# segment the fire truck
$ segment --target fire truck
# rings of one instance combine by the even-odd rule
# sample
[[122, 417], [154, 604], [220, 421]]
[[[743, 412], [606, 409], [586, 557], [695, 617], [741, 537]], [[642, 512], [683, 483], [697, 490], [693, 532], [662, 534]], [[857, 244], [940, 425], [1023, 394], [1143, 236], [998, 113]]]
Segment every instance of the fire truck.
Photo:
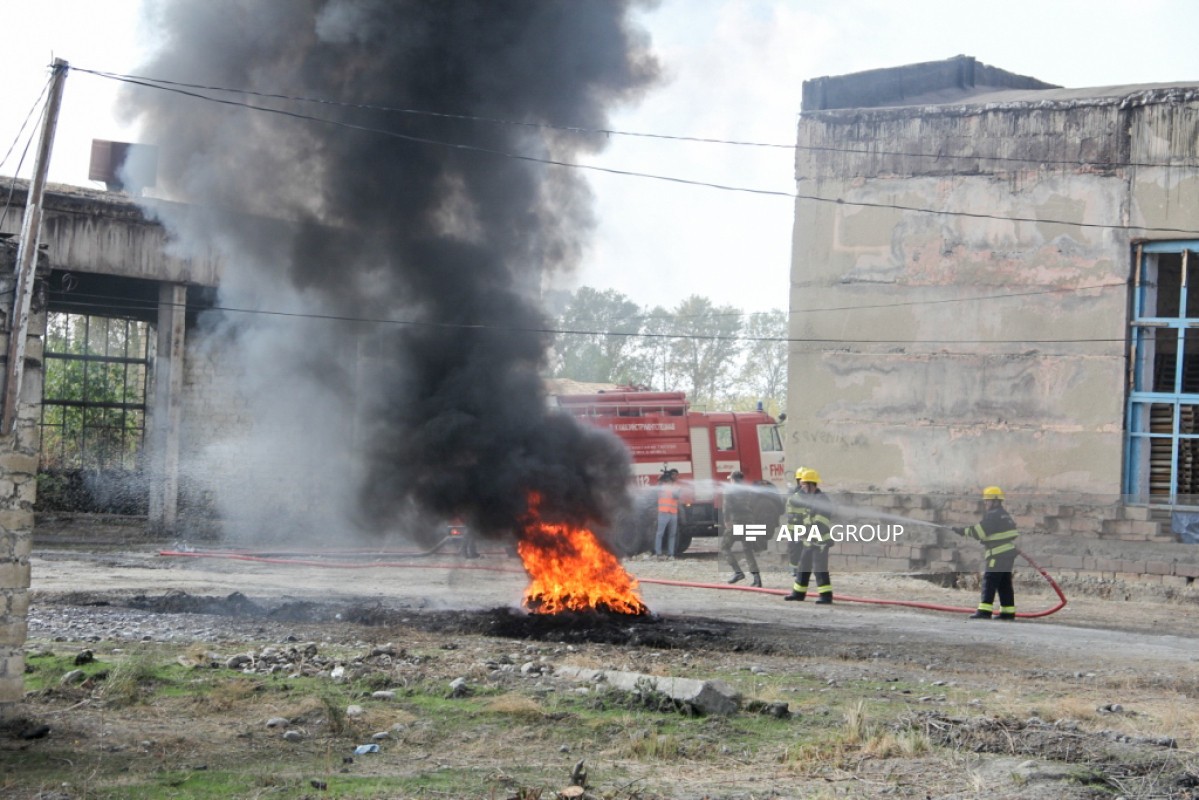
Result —
[[745, 483], [756, 487], [753, 519], [772, 526], [782, 512], [785, 478], [782, 440], [777, 420], [763, 412], [699, 412], [690, 410], [685, 393], [641, 391], [624, 388], [592, 394], [550, 396], [551, 405], [591, 425], [608, 430], [622, 440], [631, 454], [634, 480], [644, 490], [636, 493], [638, 501], [632, 534], [621, 537], [629, 555], [651, 549], [656, 525], [656, 493], [651, 489], [666, 471], [676, 471], [680, 489], [678, 550], [683, 553], [695, 537], [710, 537], [719, 535], [720, 485], [735, 471], [743, 472]]

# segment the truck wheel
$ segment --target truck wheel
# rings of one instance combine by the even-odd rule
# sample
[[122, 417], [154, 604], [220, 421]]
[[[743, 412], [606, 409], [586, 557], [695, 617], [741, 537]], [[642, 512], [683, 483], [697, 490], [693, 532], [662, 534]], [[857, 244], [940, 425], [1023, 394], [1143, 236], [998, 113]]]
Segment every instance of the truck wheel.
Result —
[[689, 532], [679, 531], [677, 539], [677, 554], [681, 555], [683, 553], [690, 547], [694, 536]]
[[656, 532], [656, 508], [647, 508], [635, 503], [635, 507], [623, 514], [613, 527], [614, 534], [610, 539], [621, 557], [630, 557], [652, 550], [654, 537]]

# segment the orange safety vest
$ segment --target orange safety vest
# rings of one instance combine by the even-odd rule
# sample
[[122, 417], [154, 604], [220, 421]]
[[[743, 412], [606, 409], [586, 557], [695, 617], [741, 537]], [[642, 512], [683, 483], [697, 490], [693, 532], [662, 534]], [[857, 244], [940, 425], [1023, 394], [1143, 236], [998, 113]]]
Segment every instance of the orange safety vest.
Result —
[[673, 486], [664, 486], [659, 489], [658, 500], [658, 512], [677, 515], [678, 511], [678, 498], [675, 490]]

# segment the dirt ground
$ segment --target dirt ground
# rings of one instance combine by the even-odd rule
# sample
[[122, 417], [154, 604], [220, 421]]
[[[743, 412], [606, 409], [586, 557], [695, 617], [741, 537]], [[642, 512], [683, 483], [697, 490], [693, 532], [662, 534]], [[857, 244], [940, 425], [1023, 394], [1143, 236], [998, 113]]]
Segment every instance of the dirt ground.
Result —
[[[977, 599], [971, 576], [950, 587], [907, 575], [833, 575], [838, 601], [830, 607], [781, 601], [791, 579], [782, 563], [765, 568], [763, 591], [723, 585], [728, 573], [706, 540], [680, 559], [635, 558], [626, 562], [653, 614], [648, 619], [608, 624], [530, 627], [518, 606], [526, 581], [518, 561], [494, 546], [475, 562], [444, 553], [415, 558], [410, 552], [328, 553], [315, 548], [251, 551], [252, 560], [201, 557], [205, 551], [163, 556], [163, 543], [74, 537], [60, 531], [35, 547], [28, 651], [73, 652], [78, 646], [120, 651], [134, 641], [208, 647], [223, 659], [241, 643], [320, 641], [323, 648], [366, 648], [401, 640], [409, 653], [424, 647], [436, 653], [433, 680], [478, 675], [484, 663], [493, 683], [517, 668], [544, 678], [519, 690], [540, 702], [546, 693], [584, 691], [549, 682], [555, 667], [569, 665], [734, 682], [745, 711], [781, 706], [813, 736], [812, 724], [828, 726], [835, 749], [794, 737], [767, 758], [738, 756], [735, 730], [724, 730], [720, 746], [700, 746], [707, 729], [678, 734], [671, 754], [628, 745], [512, 741], [446, 749], [408, 733], [406, 758], [393, 769], [410, 772], [428, 758], [455, 770], [482, 770], [478, 794], [453, 787], [412, 789], [413, 794], [339, 794], [303, 785], [261, 791], [253, 796], [421, 796], [568, 797], [571, 765], [591, 760], [587, 797], [824, 797], [1199, 798], [1199, 592], [1144, 584], [1076, 580], [1064, 584], [1069, 603], [1054, 615], [1009, 623], [968, 621], [965, 614], [877, 603], [904, 600], [970, 609]], [[28, 700], [23, 720], [77, 733], [82, 750], [113, 745], [135, 750], [166, 735], [187, 740], [185, 763], [235, 761], [236, 743], [210, 730], [200, 710], [190, 719], [108, 711], [85, 695], [52, 693]], [[922, 746], [880, 745], [887, 737], [856, 717], [875, 702], [901, 709], [906, 731], [918, 730]], [[77, 775], [55, 788], [15, 780], [10, 771], [5, 797], [120, 797], [80, 785]], [[1018, 579], [1018, 607], [1027, 614], [1052, 608], [1058, 599], [1037, 574], [1025, 569]], [[46, 746], [11, 730], [0, 742], [0, 765], [19, 770], [16, 753]], [[560, 773], [562, 785], [528, 789], [512, 783], [513, 762], [528, 761], [528, 782]]]

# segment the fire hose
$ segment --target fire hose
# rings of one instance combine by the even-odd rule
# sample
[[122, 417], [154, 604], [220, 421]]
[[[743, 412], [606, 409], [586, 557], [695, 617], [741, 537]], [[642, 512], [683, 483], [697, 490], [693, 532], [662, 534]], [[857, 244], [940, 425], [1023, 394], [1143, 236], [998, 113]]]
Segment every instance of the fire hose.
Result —
[[[524, 569], [483, 564], [447, 564], [411, 563], [407, 561], [373, 561], [362, 563], [331, 562], [327, 560], [307, 558], [297, 558], [285, 551], [269, 555], [251, 551], [219, 551], [160, 550], [158, 556], [220, 559], [293, 566], [306, 566], [334, 569], [406, 568], [444, 567], [450, 569], [517, 573], [525, 573]], [[738, 591], [783, 596], [790, 590], [655, 578], [638, 577], [637, 582], [667, 586]], [[881, 605], [889, 605], [952, 613], [972, 613], [976, 609], [917, 601], [859, 597], [837, 594], [836, 601]], [[1048, 572], [1018, 547], [1016, 553], [1036, 570], [1049, 584], [1058, 597], [1057, 604], [1041, 611], [1016, 613], [1019, 618], [1034, 618], [1049, 616], [1065, 607], [1067, 600], [1060, 586]], [[397, 555], [409, 558], [423, 558], [437, 553], [452, 537], [447, 537], [427, 551], [385, 551], [387, 555]], [[340, 557], [384, 554], [374, 550], [344, 551], [329, 551], [329, 554]]]
[[[953, 606], [919, 601], [865, 598], [836, 594], [837, 602], [854, 602], [867, 604], [890, 605], [954, 613], [972, 613], [977, 609], [967, 607]], [[1025, 552], [1016, 547], [1016, 553], [1031, 566], [1046, 580], [1057, 596], [1058, 600], [1056, 604], [1044, 610], [1032, 612], [1017, 612], [1016, 616], [1022, 618], [1036, 618], [1049, 616], [1059, 611], [1067, 605], [1067, 599], [1061, 587], [1051, 575]], [[777, 595], [786, 595], [790, 591], [748, 586], [736, 586], [725, 584], [697, 584], [656, 579], [642, 579], [642, 582], [684, 586], [701, 586], [705, 588], [727, 589]], [[952, 526], [933, 523], [924, 523], [931, 527], [952, 530]]]
[[[836, 602], [851, 602], [869, 604], [898, 606], [953, 613], [973, 613], [976, 608], [945, 605], [920, 601], [857, 597], [836, 593]], [[639, 582], [673, 586], [741, 591], [784, 596], [791, 591], [771, 588], [668, 580], [664, 579], [638, 578]], [[1017, 549], [1017, 553], [1044, 577], [1058, 597], [1058, 602], [1049, 608], [1033, 612], [1017, 612], [1016, 617], [1033, 618], [1049, 616], [1065, 607], [1067, 600], [1060, 586], [1047, 571], [1021, 550]]]

